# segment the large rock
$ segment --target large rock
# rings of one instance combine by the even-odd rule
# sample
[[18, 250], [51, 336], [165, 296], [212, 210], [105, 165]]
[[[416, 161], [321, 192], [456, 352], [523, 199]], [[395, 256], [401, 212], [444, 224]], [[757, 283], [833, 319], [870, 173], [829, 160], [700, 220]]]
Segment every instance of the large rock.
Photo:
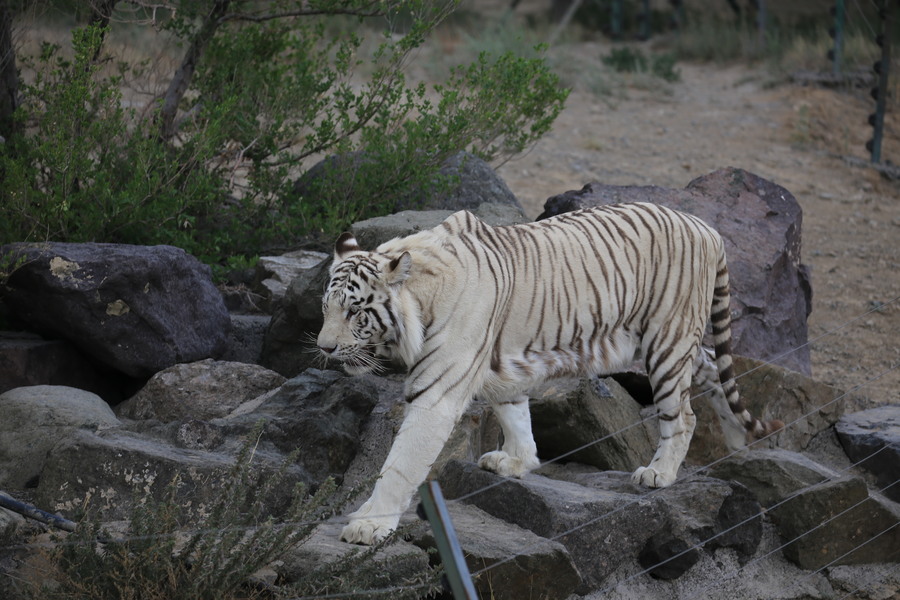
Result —
[[297, 461], [313, 480], [320, 481], [329, 476], [341, 479], [360, 447], [362, 430], [369, 414], [384, 395], [392, 395], [396, 390], [392, 384], [373, 376], [347, 377], [338, 372], [309, 369], [302, 374], [287, 381], [274, 392], [246, 402], [236, 408], [227, 417], [211, 421], [227, 437], [241, 436], [253, 431], [259, 421], [264, 422], [260, 449], [285, 455], [298, 451]]
[[240, 315], [232, 313], [228, 349], [220, 359], [226, 361], [259, 364], [261, 359], [265, 335], [271, 321], [271, 317], [267, 315]]
[[[344, 579], [343, 589], [354, 588], [360, 590], [387, 589], [399, 586], [418, 584], [420, 579], [434, 578], [428, 555], [425, 551], [410, 542], [398, 540], [378, 550], [369, 562], [359, 560], [370, 550], [339, 541], [342, 524], [336, 521], [330, 521], [317, 526], [306, 539], [286, 552], [274, 566], [283, 583], [299, 586], [301, 596], [324, 595], [336, 576]], [[318, 582], [320, 587], [315, 587], [314, 582]]]
[[281, 386], [286, 381], [283, 376], [257, 365], [207, 359], [199, 362], [176, 365], [155, 374], [137, 394], [117, 407], [118, 414], [129, 419], [155, 419], [163, 422], [212, 419], [226, 416], [243, 403], [258, 397]]
[[419, 210], [439, 209], [455, 211], [463, 209], [473, 210], [486, 203], [508, 205], [515, 208], [524, 217], [524, 209], [505, 183], [485, 161], [463, 150], [445, 161], [439, 170], [440, 176], [449, 180], [452, 184], [449, 190], [429, 189], [422, 189], [399, 201], [396, 210], [414, 209]]
[[24, 259], [24, 264], [11, 275], [6, 283], [3, 299], [15, 317], [40, 334], [67, 339], [101, 363], [134, 377], [145, 377], [172, 365], [221, 355], [227, 348], [229, 317], [220, 293], [212, 283], [210, 269], [182, 250], [171, 246], [150, 247], [110, 244], [47, 243], [43, 244], [12, 244], [0, 248], [0, 256], [9, 256], [11, 260]]
[[894, 500], [900, 502], [900, 485], [895, 485], [900, 478], [900, 404], [882, 406], [843, 416], [834, 426], [841, 444], [848, 457], [862, 468], [874, 474], [879, 488], [884, 489], [884, 494]]
[[802, 490], [840, 476], [835, 471], [817, 463], [804, 455], [795, 452], [778, 449], [740, 453], [715, 464], [710, 471], [711, 476], [727, 480], [738, 481], [752, 491], [763, 506], [770, 507], [781, 502]]
[[36, 486], [45, 464], [49, 463], [48, 453], [58, 443], [80, 429], [92, 431], [117, 427], [121, 424], [107, 404], [93, 393], [63, 386], [33, 386], [13, 389], [0, 395], [0, 488], [17, 489]]
[[731, 278], [733, 349], [736, 353], [772, 362], [806, 374], [811, 373], [807, 339], [807, 318], [812, 308], [809, 269], [800, 262], [802, 211], [795, 199], [786, 189], [741, 169], [725, 168], [694, 180], [682, 191], [651, 186], [613, 186], [591, 183], [576, 191], [571, 191], [549, 198], [539, 219], [586, 207], [626, 202], [652, 202], [695, 215], [716, 229], [724, 237]]
[[290, 283], [282, 301], [276, 305], [264, 337], [260, 360], [260, 364], [287, 377], [294, 377], [309, 367], [320, 366], [324, 362], [318, 353], [315, 341], [323, 323], [322, 306], [322, 295], [329, 278], [329, 261], [323, 261], [314, 267], [301, 271]]
[[815, 570], [833, 564], [880, 563], [900, 546], [900, 507], [876, 495], [870, 496], [864, 481], [860, 478], [822, 466], [799, 454], [782, 450], [752, 452], [733, 457], [716, 465], [711, 472], [715, 476], [740, 482], [756, 494], [777, 527], [784, 544], [784, 555], [802, 568]]
[[639, 466], [648, 464], [655, 452], [655, 443], [641, 423], [641, 406], [613, 379], [586, 378], [582, 379], [554, 379], [530, 391], [530, 410], [534, 435], [540, 458], [545, 461], [565, 454], [565, 462], [574, 461], [595, 466], [603, 470], [632, 471]]
[[[196, 517], [206, 515], [219, 496], [225, 492], [227, 477], [234, 464], [234, 454], [180, 448], [162, 440], [120, 429], [95, 432], [80, 430], [64, 439], [49, 452], [35, 496], [35, 504], [52, 512], [58, 512], [68, 517], [76, 516], [83, 506], [89, 506], [93, 516], [102, 520], [117, 520], [130, 518], [135, 503], [147, 498], [160, 501], [166, 498], [175, 483], [175, 499], [189, 516]], [[280, 487], [266, 500], [273, 509], [282, 509], [290, 502], [294, 482], [309, 481], [299, 467], [290, 466]], [[256, 470], [277, 468], [279, 457], [256, 452], [254, 456]]]
[[257, 270], [260, 274], [260, 286], [264, 291], [270, 306], [274, 305], [281, 301], [294, 278], [304, 271], [314, 267], [323, 261], [330, 260], [331, 255], [321, 252], [301, 249], [274, 256], [260, 256], [257, 266]]
[[[399, 197], [387, 213], [408, 210], [449, 210], [474, 209], [484, 203], [507, 204], [514, 207], [524, 217], [523, 208], [504, 182], [485, 161], [467, 152], [460, 152], [445, 160], [433, 185], [427, 185]], [[373, 159], [362, 151], [343, 155], [332, 155], [315, 164], [294, 183], [293, 190], [296, 195], [314, 203], [321, 194], [319, 190], [328, 188], [351, 189], [367, 169], [384, 169]]]
[[[693, 563], [691, 555], [686, 558], [682, 550], [693, 551], [702, 542], [715, 538], [722, 545], [737, 548], [746, 556], [751, 555], [760, 539], [760, 521], [751, 517], [758, 514], [754, 502], [725, 482], [714, 480], [698, 480], [649, 494], [630, 483], [630, 475], [623, 473], [576, 473], [561, 480], [558, 470], [551, 471], [556, 480], [533, 473], [520, 480], [501, 478], [469, 464], [450, 462], [439, 477], [446, 498], [465, 497], [465, 502], [473, 504], [494, 516], [561, 543], [567, 548], [585, 583], [580, 593], [600, 585], [617, 569], [642, 554], [656, 553], [654, 567], [665, 568], [662, 574], [669, 578], [681, 576]], [[723, 509], [727, 499], [736, 493], [742, 494], [742, 498], [731, 501], [732, 506]], [[744, 527], [740, 535], [726, 535], [739, 527]]]
[[878, 563], [895, 554], [900, 545], [900, 507], [877, 496], [870, 496], [864, 480], [858, 477], [843, 477], [810, 487], [776, 508], [769, 510], [786, 545], [784, 555], [804, 569], [815, 570], [832, 565]]

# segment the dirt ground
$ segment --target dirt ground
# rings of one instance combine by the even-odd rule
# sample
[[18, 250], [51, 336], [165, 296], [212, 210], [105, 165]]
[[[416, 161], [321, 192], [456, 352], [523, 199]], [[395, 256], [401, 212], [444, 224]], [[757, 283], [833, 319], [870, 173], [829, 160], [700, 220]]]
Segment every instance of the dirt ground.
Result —
[[[611, 101], [583, 91], [574, 90], [553, 129], [525, 156], [502, 166], [498, 171], [532, 217], [538, 215], [546, 198], [593, 181], [617, 185], [656, 185], [681, 189], [695, 178], [726, 166], [740, 167], [783, 186], [795, 196], [804, 211], [802, 261], [811, 267], [813, 279], [813, 311], [808, 322], [814, 378], [844, 391], [858, 388], [858, 393], [882, 403], [900, 401], [900, 185], [872, 169], [849, 164], [843, 157], [869, 158], [864, 144], [873, 134], [866, 117], [875, 107], [866, 90], [844, 91], [786, 83], [773, 84], [771, 76], [761, 69], [680, 64], [682, 80], [671, 85], [660, 81], [658, 90], [643, 83], [628, 88], [624, 96]], [[883, 156], [900, 163], [900, 120], [894, 112], [886, 129]]]

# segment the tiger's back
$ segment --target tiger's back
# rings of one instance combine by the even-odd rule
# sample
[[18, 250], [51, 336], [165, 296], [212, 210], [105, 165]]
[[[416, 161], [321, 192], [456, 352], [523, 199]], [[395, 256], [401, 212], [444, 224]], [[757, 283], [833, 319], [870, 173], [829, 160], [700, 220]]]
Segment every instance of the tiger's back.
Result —
[[[654, 205], [630, 204], [579, 211], [532, 224], [492, 229], [481, 224], [473, 234], [482, 240], [484, 253], [494, 253], [494, 264], [503, 265], [502, 284], [495, 291], [497, 305], [507, 307], [495, 327], [489, 379], [498, 383], [540, 379], [566, 374], [610, 373], [629, 364], [641, 350], [654, 354], [660, 346], [679, 346], [688, 351], [699, 343], [710, 312], [720, 258], [724, 261], [723, 242], [716, 232], [695, 218]], [[489, 261], [474, 261], [474, 268]], [[498, 277], [493, 271], [485, 279]]]

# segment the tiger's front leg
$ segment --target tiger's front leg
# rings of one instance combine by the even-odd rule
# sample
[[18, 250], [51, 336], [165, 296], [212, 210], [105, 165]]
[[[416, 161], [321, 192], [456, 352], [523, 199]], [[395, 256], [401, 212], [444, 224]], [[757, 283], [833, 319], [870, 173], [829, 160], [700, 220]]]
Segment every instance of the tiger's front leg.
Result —
[[371, 545], [387, 537], [397, 526], [402, 513], [407, 509], [417, 488], [425, 479], [456, 424], [461, 417], [471, 396], [464, 393], [442, 395], [439, 390], [421, 395], [409, 405], [404, 419], [383, 466], [370, 498], [356, 511], [350, 515], [351, 522], [342, 529], [341, 539], [346, 542]]

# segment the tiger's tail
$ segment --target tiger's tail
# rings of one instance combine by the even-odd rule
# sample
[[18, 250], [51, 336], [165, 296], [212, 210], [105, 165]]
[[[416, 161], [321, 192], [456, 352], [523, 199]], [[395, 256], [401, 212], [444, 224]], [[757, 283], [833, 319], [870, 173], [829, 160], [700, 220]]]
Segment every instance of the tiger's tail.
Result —
[[735, 380], [731, 350], [731, 321], [729, 276], [724, 249], [720, 246], [714, 293], [710, 317], [712, 328], [716, 366], [722, 391], [733, 414], [746, 430], [756, 438], [762, 438], [784, 428], [784, 423], [779, 420], [762, 421], [753, 416], [746, 408], [741, 400]]

